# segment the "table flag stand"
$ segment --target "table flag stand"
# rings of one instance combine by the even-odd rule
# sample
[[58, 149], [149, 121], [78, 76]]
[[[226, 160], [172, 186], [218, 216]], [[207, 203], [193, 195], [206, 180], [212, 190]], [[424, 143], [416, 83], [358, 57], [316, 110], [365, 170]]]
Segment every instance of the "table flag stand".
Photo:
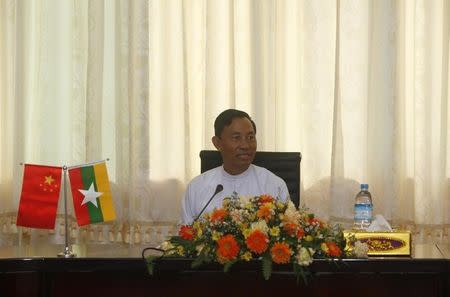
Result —
[[76, 254], [72, 252], [72, 251], [69, 245], [69, 233], [68, 222], [67, 201], [67, 169], [68, 169], [66, 165], [64, 165], [63, 168], [63, 173], [64, 201], [64, 211], [65, 231], [65, 247], [63, 252], [57, 254], [59, 255], [56, 256], [63, 258], [71, 258], [76, 257]]

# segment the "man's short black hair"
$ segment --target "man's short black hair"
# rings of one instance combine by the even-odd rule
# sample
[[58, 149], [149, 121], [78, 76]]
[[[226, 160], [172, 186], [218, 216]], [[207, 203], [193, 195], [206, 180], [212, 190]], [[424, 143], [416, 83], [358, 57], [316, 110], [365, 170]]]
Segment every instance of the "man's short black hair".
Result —
[[249, 119], [252, 124], [255, 133], [256, 135], [256, 126], [254, 122], [251, 118], [246, 112], [234, 109], [227, 109], [218, 115], [214, 123], [215, 135], [215, 136], [220, 137], [222, 132], [225, 127], [230, 125], [233, 119], [238, 118], [245, 118]]

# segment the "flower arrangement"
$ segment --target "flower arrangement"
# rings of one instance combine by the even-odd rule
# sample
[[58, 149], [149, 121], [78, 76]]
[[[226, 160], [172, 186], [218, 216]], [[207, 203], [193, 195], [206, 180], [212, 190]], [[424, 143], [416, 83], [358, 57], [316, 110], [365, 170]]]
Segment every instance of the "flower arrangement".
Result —
[[[225, 198], [222, 207], [214, 209], [211, 213], [204, 214], [201, 218], [190, 225], [184, 225], [180, 227], [178, 236], [173, 236], [163, 243], [161, 247], [165, 256], [189, 257], [194, 259], [192, 266], [197, 267], [205, 263], [217, 262], [223, 264], [225, 272], [229, 270], [233, 264], [239, 261], [261, 260], [264, 279], [269, 279], [272, 271], [272, 263], [279, 264], [292, 264], [294, 273], [303, 274], [303, 268], [311, 264], [314, 258], [325, 258], [334, 259], [349, 256], [351, 252], [345, 249], [347, 243], [340, 226], [331, 226], [318, 219], [304, 208], [297, 209], [291, 201], [284, 203], [268, 195], [261, 195], [252, 197], [235, 197]], [[150, 266], [154, 264], [151, 257], [148, 262]]]

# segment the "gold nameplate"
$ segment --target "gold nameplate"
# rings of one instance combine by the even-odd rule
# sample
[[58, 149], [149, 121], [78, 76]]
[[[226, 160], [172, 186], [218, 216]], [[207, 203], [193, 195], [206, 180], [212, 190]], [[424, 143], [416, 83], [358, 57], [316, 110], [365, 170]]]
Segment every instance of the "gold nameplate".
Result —
[[[368, 255], [371, 256], [381, 255], [404, 256], [411, 256], [411, 235], [410, 231], [377, 232], [368, 232], [352, 230], [344, 230], [344, 237], [347, 238], [350, 236], [354, 236], [358, 240], [362, 242], [367, 244], [369, 248]], [[347, 244], [347, 248], [351, 250], [353, 247]]]

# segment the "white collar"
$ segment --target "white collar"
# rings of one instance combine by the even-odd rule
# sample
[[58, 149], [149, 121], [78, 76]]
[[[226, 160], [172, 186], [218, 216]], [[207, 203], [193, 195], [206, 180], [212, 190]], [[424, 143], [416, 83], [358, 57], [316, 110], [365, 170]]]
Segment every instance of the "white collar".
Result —
[[222, 175], [225, 179], [234, 180], [242, 179], [243, 178], [250, 174], [250, 173], [253, 169], [253, 164], [249, 164], [251, 165], [245, 171], [241, 173], [236, 175], [232, 175], [226, 172], [222, 164], [221, 168], [222, 174]]

